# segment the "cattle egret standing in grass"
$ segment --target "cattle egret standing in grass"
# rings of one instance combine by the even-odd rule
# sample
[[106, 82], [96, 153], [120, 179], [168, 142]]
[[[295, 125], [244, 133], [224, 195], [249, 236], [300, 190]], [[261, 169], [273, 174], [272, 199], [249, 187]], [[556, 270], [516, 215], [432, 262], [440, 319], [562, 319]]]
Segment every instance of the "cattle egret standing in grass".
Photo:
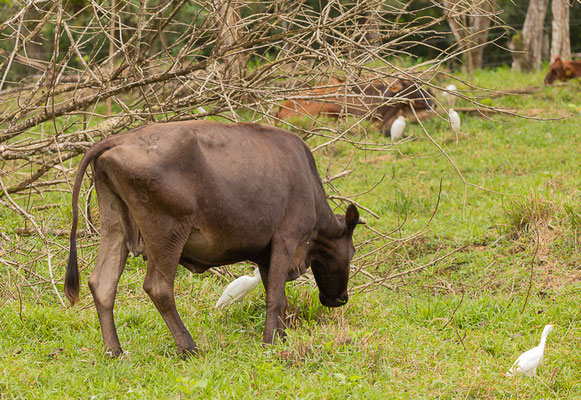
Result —
[[446, 86], [445, 90], [443, 93], [444, 98], [445, 98], [447, 103], [451, 105], [454, 105], [456, 98], [455, 94], [453, 93], [457, 91], [457, 87], [453, 84], [451, 84]]
[[393, 142], [398, 140], [403, 136], [403, 132], [405, 128], [406, 124], [404, 116], [399, 116], [392, 124], [390, 129], [390, 133], [392, 141]]
[[228, 308], [232, 303], [241, 301], [258, 286], [261, 279], [260, 273], [258, 267], [254, 271], [254, 277], [246, 276], [242, 276], [236, 279], [228, 285], [216, 304], [215, 308]]
[[540, 344], [532, 349], [527, 351], [520, 356], [506, 374], [508, 376], [513, 376], [520, 374], [530, 377], [534, 376], [536, 373], [536, 369], [542, 360], [546, 341], [548, 334], [553, 330], [553, 325], [546, 325], [542, 333]]
[[451, 127], [454, 133], [457, 134], [459, 133], [460, 129], [461, 122], [459, 114], [452, 108], [450, 108], [448, 114]]

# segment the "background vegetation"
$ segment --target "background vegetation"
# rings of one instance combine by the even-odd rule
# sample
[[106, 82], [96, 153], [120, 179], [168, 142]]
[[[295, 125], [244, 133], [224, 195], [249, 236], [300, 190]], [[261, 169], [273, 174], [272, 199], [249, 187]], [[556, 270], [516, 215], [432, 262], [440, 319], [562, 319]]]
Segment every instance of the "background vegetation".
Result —
[[[365, 251], [373, 229], [392, 231], [405, 219], [398, 238], [417, 232], [431, 219], [442, 180], [441, 204], [423, 236], [376, 254], [376, 264], [368, 271], [386, 280], [382, 286], [368, 286], [368, 281], [357, 275], [352, 279], [349, 305], [332, 311], [318, 304], [316, 287], [311, 279], [288, 285], [291, 325], [287, 342], [265, 348], [259, 343], [264, 322], [264, 294], [262, 286], [246, 301], [220, 313], [212, 308], [230, 278], [221, 278], [209, 273], [194, 275], [182, 269], [176, 282], [179, 309], [205, 354], [187, 361], [176, 355], [172, 337], [141, 287], [146, 267], [141, 259], [131, 259], [121, 280], [116, 309], [117, 326], [127, 354], [119, 360], [110, 360], [103, 354], [98, 321], [85, 283], [92, 267], [83, 270], [82, 306], [64, 310], [49, 290], [33, 294], [35, 274], [46, 275], [46, 263], [37, 263], [34, 272], [22, 267], [32, 264], [35, 254], [21, 254], [21, 266], [3, 264], [3, 274], [17, 281], [3, 281], [0, 320], [4, 329], [0, 336], [1, 360], [0, 392], [6, 397], [183, 398], [200, 396], [210, 398], [505, 398], [575, 398], [581, 395], [579, 388], [581, 278], [580, 222], [579, 115], [563, 120], [540, 122], [511, 117], [488, 119], [463, 115], [464, 124], [457, 144], [445, 121], [434, 119], [424, 123], [453, 156], [467, 178], [495, 191], [509, 192], [509, 197], [470, 188], [464, 205], [464, 186], [447, 160], [423, 137], [417, 124], [409, 127], [415, 140], [398, 146], [398, 152], [360, 152], [345, 144], [315, 155], [323, 175], [332, 150], [334, 161], [349, 161], [355, 173], [337, 183], [343, 194], [354, 195], [381, 181], [376, 190], [356, 198], [381, 215], [380, 219], [369, 218], [370, 228], [357, 231], [358, 255]], [[531, 97], [511, 96], [490, 101], [523, 109], [544, 107], [549, 118], [557, 109], [571, 116], [571, 104], [580, 88], [577, 83], [567, 87], [548, 87]], [[544, 324], [557, 324], [548, 341], [545, 360], [536, 379], [504, 377], [504, 373], [520, 353], [537, 344]], [[30, 207], [55, 204], [46, 211], [46, 226], [66, 227], [70, 220], [69, 195], [65, 192]], [[542, 77], [516, 74], [506, 68], [478, 73], [478, 82], [510, 81], [513, 88], [528, 86]], [[4, 209], [1, 224], [19, 247], [25, 248], [36, 238], [14, 234], [25, 223]], [[54, 258], [62, 262], [67, 256], [65, 238], [54, 238], [63, 248]], [[391, 278], [397, 270], [429, 265], [409, 274]], [[95, 246], [84, 247], [81, 257], [92, 259]], [[456, 249], [455, 254], [429, 266], [430, 261]], [[229, 269], [234, 274], [250, 273], [249, 267]], [[377, 141], [385, 141], [375, 129], [370, 133]]]
[[[335, 22], [359, 5], [337, 1], [329, 10], [337, 29], [322, 42], [316, 37], [326, 7], [307, 1], [302, 9], [280, 7], [268, 15], [266, 3], [252, 2], [241, 10], [250, 32], [235, 44], [216, 43], [217, 27], [208, 21], [211, 11], [193, 2], [171, 2], [181, 10], [158, 38], [153, 41], [155, 19], [143, 30], [139, 47], [121, 47], [138, 33], [140, 3], [118, 3], [121, 26], [114, 44], [127, 53], [111, 58], [107, 9], [91, 10], [97, 3], [67, 2], [63, 20], [75, 22], [71, 41], [58, 23], [58, 3], [40, 3], [39, 12], [56, 4], [40, 35], [44, 73], [15, 61], [6, 73], [0, 107], [0, 275], [0, 397], [7, 398], [421, 398], [581, 398], [581, 282], [581, 155], [579, 81], [542, 88], [543, 71], [521, 74], [505, 66], [475, 71], [474, 78], [458, 70], [460, 50], [450, 39], [438, 8], [421, 1], [411, 4], [418, 9], [383, 29], [380, 41], [353, 46], [350, 40], [362, 36], [351, 29], [362, 16], [355, 12], [344, 25]], [[125, 355], [113, 361], [104, 355], [98, 321], [86, 283], [96, 255], [98, 213], [89, 178], [85, 180], [83, 233], [79, 240], [82, 283], [81, 304], [71, 308], [62, 302], [62, 283], [70, 222], [70, 182], [81, 153], [97, 139], [151, 121], [193, 118], [258, 121], [282, 124], [270, 116], [282, 98], [300, 98], [304, 89], [335, 74], [351, 79], [408, 77], [431, 88], [439, 104], [435, 117], [406, 126], [407, 139], [394, 145], [374, 124], [354, 118], [339, 120], [300, 118], [284, 126], [302, 136], [312, 148], [331, 203], [338, 211], [350, 200], [364, 206], [369, 226], [357, 230], [349, 304], [339, 309], [328, 310], [319, 304], [317, 287], [309, 274], [286, 286], [289, 299], [288, 341], [264, 348], [260, 341], [265, 315], [263, 286], [242, 303], [219, 313], [212, 307], [229, 281], [253, 268], [246, 264], [195, 275], [181, 268], [175, 285], [179, 311], [204, 354], [187, 360], [178, 355], [170, 333], [142, 288], [146, 265], [142, 259], [130, 259], [119, 286], [115, 316]], [[557, 325], [548, 339], [545, 360], [535, 379], [507, 378], [504, 374], [519, 354], [537, 344], [544, 324]], [[449, 128], [441, 89], [451, 82], [459, 87], [455, 108], [463, 109], [461, 133], [454, 135]], [[520, 4], [497, 2], [507, 10], [501, 15], [510, 26], [524, 7]], [[1, 22], [18, 13], [20, 4], [3, 2]], [[241, 74], [221, 66], [237, 64], [235, 51], [246, 54]], [[56, 116], [53, 111], [87, 98], [93, 101]], [[485, 62], [493, 61], [498, 48], [487, 46]], [[429, 50], [439, 35], [446, 39], [436, 53]], [[87, 57], [84, 64], [73, 50], [75, 42]], [[151, 3], [145, 15], [154, 15], [161, 3]], [[411, 27], [414, 37], [401, 41], [402, 31]], [[396, 21], [398, 10], [386, 12], [385, 21]], [[13, 26], [2, 22], [1, 31], [11, 36]], [[144, 60], [127, 56], [146, 49]], [[275, 39], [260, 47], [260, 35]], [[58, 28], [58, 53], [51, 47]], [[81, 26], [90, 26], [95, 32], [81, 34]], [[290, 14], [295, 27], [283, 27]], [[199, 67], [204, 63], [217, 66], [214, 70]], [[58, 79], [77, 76], [71, 84]]]

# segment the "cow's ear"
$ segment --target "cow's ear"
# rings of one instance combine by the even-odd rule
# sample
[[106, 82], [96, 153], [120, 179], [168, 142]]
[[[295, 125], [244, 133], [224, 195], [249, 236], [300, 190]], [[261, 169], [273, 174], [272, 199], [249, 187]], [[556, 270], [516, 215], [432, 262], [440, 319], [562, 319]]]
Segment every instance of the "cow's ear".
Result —
[[359, 212], [356, 206], [352, 204], [350, 204], [347, 208], [345, 216], [345, 220], [347, 227], [349, 233], [352, 233], [359, 222], [360, 220]]

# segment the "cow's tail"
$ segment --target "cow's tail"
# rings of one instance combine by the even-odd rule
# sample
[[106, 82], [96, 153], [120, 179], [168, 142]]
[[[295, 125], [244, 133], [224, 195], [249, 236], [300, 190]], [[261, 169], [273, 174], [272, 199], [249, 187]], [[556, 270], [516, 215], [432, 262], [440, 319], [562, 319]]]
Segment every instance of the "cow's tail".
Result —
[[116, 146], [117, 142], [113, 137], [96, 144], [86, 152], [80, 164], [76, 175], [73, 189], [72, 202], [73, 219], [70, 237], [70, 249], [68, 263], [65, 277], [64, 292], [72, 306], [78, 301], [80, 291], [78, 265], [77, 260], [76, 237], [79, 216], [78, 203], [80, 191], [84, 174], [88, 166], [93, 160], [106, 151]]

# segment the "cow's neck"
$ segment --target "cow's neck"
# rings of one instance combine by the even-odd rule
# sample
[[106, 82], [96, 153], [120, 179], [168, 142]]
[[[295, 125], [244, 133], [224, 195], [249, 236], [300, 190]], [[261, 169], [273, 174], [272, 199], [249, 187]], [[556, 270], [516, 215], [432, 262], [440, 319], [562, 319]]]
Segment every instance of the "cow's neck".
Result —
[[336, 216], [332, 211], [328, 205], [320, 214], [318, 221], [318, 235], [321, 236], [321, 235], [327, 238], [335, 238], [339, 237], [343, 234], [344, 228]]

